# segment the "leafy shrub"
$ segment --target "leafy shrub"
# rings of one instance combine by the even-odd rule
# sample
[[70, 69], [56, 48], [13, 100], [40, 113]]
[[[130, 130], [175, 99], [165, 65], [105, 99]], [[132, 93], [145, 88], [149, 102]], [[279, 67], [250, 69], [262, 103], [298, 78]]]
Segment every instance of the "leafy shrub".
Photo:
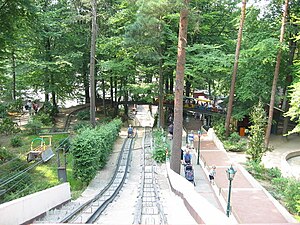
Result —
[[17, 135], [13, 137], [10, 139], [11, 146], [14, 147], [21, 147], [23, 144], [22, 140], [20, 136]]
[[114, 142], [116, 139], [120, 130], [122, 122], [120, 119], [116, 119], [105, 125], [95, 127], [97, 128], [86, 127], [81, 129], [79, 134], [74, 138], [71, 151], [74, 159], [73, 168], [74, 173], [74, 177], [85, 183], [89, 183], [94, 177], [97, 171], [98, 170], [104, 167], [111, 152], [112, 151]]
[[217, 123], [213, 125], [213, 128], [216, 134], [220, 140], [224, 140], [226, 139], [225, 134], [226, 132], [224, 123]]
[[77, 118], [81, 120], [89, 120], [90, 118], [90, 111], [88, 110], [81, 110], [83, 111], [79, 111], [77, 114]]
[[43, 125], [41, 121], [37, 120], [36, 120], [32, 119], [34, 120], [29, 120], [27, 124], [25, 126], [27, 134], [32, 135], [36, 135], [40, 133], [41, 131], [41, 129]]
[[42, 111], [47, 114], [53, 119], [54, 119], [54, 118], [58, 113], [59, 112], [58, 107], [53, 105], [49, 102], [45, 102], [43, 106]]
[[241, 138], [237, 132], [232, 132], [234, 133], [231, 133], [228, 139], [230, 142], [239, 142]]
[[13, 154], [4, 147], [1, 147], [0, 150], [0, 162], [1, 164], [7, 161], [8, 161], [13, 158]]
[[250, 161], [247, 161], [246, 166], [247, 171], [251, 174], [256, 178], [260, 179], [264, 179], [265, 178], [264, 174], [265, 176], [265, 167], [260, 163], [252, 160], [248, 160]]
[[[162, 131], [157, 130], [153, 132], [154, 142], [154, 150], [152, 154], [153, 159], [157, 162], [162, 163], [166, 161], [166, 150], [170, 149], [170, 148], [169, 144], [165, 141], [166, 139], [166, 137], [163, 131]], [[170, 154], [169, 150], [168, 153], [169, 154]], [[167, 158], [169, 156], [168, 154]]]
[[298, 211], [297, 207], [300, 200], [300, 196], [299, 192], [300, 188], [300, 182], [294, 179], [290, 178], [286, 178], [280, 177], [282, 178], [276, 178], [272, 179], [272, 184], [274, 187], [276, 191], [277, 196], [275, 197], [281, 198], [283, 199], [288, 210], [292, 213], [297, 213]]
[[247, 150], [247, 154], [252, 158], [250, 159], [258, 162], [261, 162], [261, 159], [265, 152], [269, 150], [270, 149], [267, 149], [264, 143], [265, 132], [265, 128], [267, 121], [266, 114], [265, 116], [265, 111], [261, 102], [259, 102], [257, 106], [254, 106], [252, 111], [250, 115], [250, 119], [252, 124], [250, 127], [249, 147]]
[[7, 116], [8, 115], [7, 112], [7, 108], [6, 104], [2, 103], [0, 103], [0, 118], [3, 118]]
[[40, 121], [42, 124], [47, 126], [52, 125], [52, 118], [48, 115], [45, 113], [41, 112], [33, 116], [33, 120], [36, 121]]
[[18, 128], [17, 123], [13, 122], [10, 118], [4, 118], [0, 123], [0, 133], [2, 134], [6, 134], [6, 135], [10, 134], [14, 134], [19, 132], [21, 131], [19, 127]]
[[268, 175], [270, 179], [276, 178], [280, 178], [282, 176], [281, 172], [279, 168], [276, 167], [274, 168], [267, 169], [267, 175]]
[[237, 142], [227, 141], [223, 141], [224, 147], [227, 151], [238, 152], [242, 152], [246, 151], [247, 145], [247, 141], [241, 139], [241, 140]]
[[21, 112], [23, 108], [23, 103], [21, 99], [16, 99], [18, 100], [13, 101], [8, 104], [8, 110], [12, 112]]
[[77, 132], [82, 129], [86, 128], [91, 127], [91, 124], [88, 122], [84, 121], [80, 121], [74, 125], [73, 130]]
[[165, 162], [166, 160], [166, 148], [162, 147], [157, 147], [153, 153], [153, 158], [156, 162], [161, 163]]

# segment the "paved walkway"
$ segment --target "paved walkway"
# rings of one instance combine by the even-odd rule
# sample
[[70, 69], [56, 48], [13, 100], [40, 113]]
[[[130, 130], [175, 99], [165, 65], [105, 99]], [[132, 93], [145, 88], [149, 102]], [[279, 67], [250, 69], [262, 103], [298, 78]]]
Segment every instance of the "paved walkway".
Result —
[[[277, 202], [244, 168], [229, 157], [226, 151], [220, 147], [216, 145], [214, 141], [207, 136], [203, 135], [201, 138], [200, 156], [201, 160], [201, 165], [196, 165], [197, 152], [194, 151], [193, 163], [195, 172], [195, 179], [196, 185], [195, 190], [218, 208], [221, 208], [225, 214], [228, 195], [228, 182], [226, 172], [226, 170], [232, 163], [237, 172], [232, 183], [231, 201], [232, 213], [238, 223], [246, 224], [257, 223], [273, 224], [278, 223], [283, 224], [295, 222], [292, 216], [286, 211], [284, 207]], [[217, 174], [215, 180], [216, 184], [212, 187], [209, 183], [207, 176], [211, 165], [216, 165]], [[191, 121], [193, 125], [197, 121]], [[197, 146], [197, 141], [194, 145]], [[185, 137], [183, 139], [185, 142]]]

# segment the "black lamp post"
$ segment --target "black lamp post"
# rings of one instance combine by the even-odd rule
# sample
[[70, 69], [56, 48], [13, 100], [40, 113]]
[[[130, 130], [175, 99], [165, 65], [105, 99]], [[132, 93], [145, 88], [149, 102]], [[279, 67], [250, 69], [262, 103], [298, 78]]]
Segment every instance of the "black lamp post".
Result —
[[231, 189], [231, 184], [236, 172], [237, 172], [232, 166], [231, 164], [230, 169], [229, 167], [226, 171], [228, 180], [229, 180], [229, 184], [228, 197], [227, 208], [227, 212], [226, 210], [227, 217], [229, 217], [230, 211], [230, 205]]
[[200, 163], [199, 161], [200, 153], [200, 144], [201, 132], [202, 131], [198, 130], [198, 148], [197, 161], [197, 165], [201, 164]]

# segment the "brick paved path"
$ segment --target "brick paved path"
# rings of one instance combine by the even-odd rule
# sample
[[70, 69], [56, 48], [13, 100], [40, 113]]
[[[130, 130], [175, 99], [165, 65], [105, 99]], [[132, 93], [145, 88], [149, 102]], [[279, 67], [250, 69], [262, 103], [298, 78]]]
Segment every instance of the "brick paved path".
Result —
[[[204, 135], [201, 137], [200, 148], [200, 157], [202, 161], [202, 166], [196, 165], [197, 149], [194, 151], [195, 156], [193, 160], [196, 181], [196, 185], [195, 189], [204, 197], [206, 196], [208, 200], [218, 208], [223, 208], [225, 214], [228, 195], [228, 181], [226, 173], [226, 169], [232, 164], [237, 171], [237, 172], [232, 183], [231, 199], [232, 213], [238, 223], [243, 224], [261, 223], [268, 224], [274, 223], [280, 224], [295, 223], [294, 218], [287, 212], [285, 208], [281, 205], [240, 165], [233, 163], [224, 149], [218, 148], [215, 143], [208, 136]], [[207, 177], [209, 167], [215, 164], [217, 168], [216, 170], [217, 174], [215, 179], [216, 185], [212, 188], [216, 191], [216, 195], [212, 194], [211, 189], [207, 185], [208, 180]], [[185, 125], [188, 130], [195, 129], [201, 121], [190, 118], [190, 123]], [[197, 138], [194, 145], [197, 148], [198, 144]], [[220, 201], [216, 200], [215, 196], [219, 197]], [[188, 125], [192, 123], [192, 127]]]

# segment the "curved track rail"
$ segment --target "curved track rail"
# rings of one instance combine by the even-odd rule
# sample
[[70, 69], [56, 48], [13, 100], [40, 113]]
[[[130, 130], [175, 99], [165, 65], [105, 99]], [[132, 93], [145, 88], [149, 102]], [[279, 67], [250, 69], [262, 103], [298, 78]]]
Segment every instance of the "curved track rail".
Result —
[[73, 207], [71, 203], [68, 203], [61, 208], [52, 210], [53, 212], [49, 211], [47, 216], [35, 222], [38, 223], [48, 222], [55, 223], [94, 223], [105, 209], [114, 199], [118, 194], [122, 187], [126, 179], [127, 174], [131, 158], [132, 147], [134, 139], [132, 138], [127, 138], [125, 140], [120, 153], [116, 169], [113, 176], [111, 180], [95, 197], [84, 203], [80, 205], [73, 205]]
[[141, 159], [142, 163], [141, 180], [139, 198], [136, 207], [135, 215], [134, 220], [134, 224], [167, 224], [167, 219], [164, 213], [162, 203], [160, 200], [159, 189], [157, 182], [156, 173], [156, 164], [152, 157], [152, 135], [150, 129], [145, 129], [144, 133], [143, 144], [143, 153]]

